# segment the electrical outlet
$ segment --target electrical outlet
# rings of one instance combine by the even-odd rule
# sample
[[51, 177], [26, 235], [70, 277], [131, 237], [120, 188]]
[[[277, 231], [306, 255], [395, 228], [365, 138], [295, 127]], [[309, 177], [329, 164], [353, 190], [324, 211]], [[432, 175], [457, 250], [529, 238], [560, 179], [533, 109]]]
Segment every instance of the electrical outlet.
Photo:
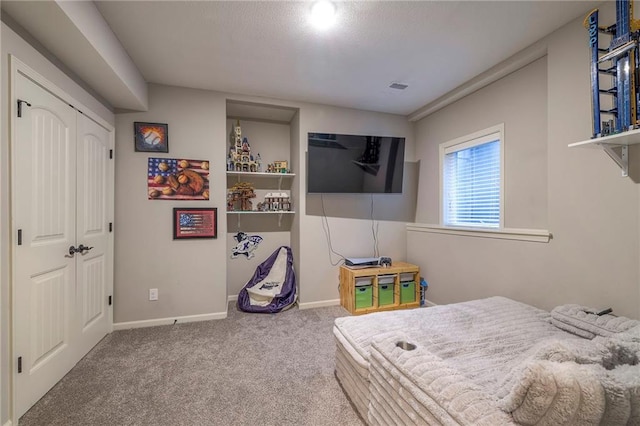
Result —
[[157, 301], [158, 299], [158, 289], [156, 288], [153, 288], [149, 289], [149, 300], [152, 301]]

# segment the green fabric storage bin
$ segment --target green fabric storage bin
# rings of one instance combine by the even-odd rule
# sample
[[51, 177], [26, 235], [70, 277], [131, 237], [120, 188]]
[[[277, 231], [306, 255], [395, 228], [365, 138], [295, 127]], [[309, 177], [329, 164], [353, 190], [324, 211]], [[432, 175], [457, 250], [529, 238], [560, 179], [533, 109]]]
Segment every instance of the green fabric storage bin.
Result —
[[378, 290], [379, 306], [390, 305], [394, 303], [394, 297], [393, 284], [380, 284]]
[[416, 301], [415, 296], [415, 281], [410, 281], [406, 282], [400, 282], [400, 303], [402, 304], [407, 303], [411, 303]]
[[393, 283], [389, 284], [378, 284], [378, 306], [393, 305]]
[[382, 275], [378, 277], [378, 306], [390, 305], [394, 303], [394, 291], [395, 275]]
[[355, 287], [355, 309], [359, 309], [368, 308], [373, 306], [373, 296], [372, 285], [362, 285]]

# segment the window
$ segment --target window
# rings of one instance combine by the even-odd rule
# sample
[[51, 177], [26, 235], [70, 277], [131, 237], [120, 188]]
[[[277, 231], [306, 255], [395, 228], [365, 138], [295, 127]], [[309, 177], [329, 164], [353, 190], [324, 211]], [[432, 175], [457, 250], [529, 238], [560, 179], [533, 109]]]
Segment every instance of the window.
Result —
[[499, 228], [503, 228], [503, 143], [504, 125], [499, 125], [440, 145], [440, 171], [442, 185], [441, 192], [441, 225], [448, 226]]

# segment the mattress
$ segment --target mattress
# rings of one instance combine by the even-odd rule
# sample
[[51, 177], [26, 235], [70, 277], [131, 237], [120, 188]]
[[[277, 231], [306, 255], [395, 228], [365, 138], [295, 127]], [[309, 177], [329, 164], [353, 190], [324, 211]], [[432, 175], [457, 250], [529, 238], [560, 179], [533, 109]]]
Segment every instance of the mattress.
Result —
[[[363, 419], [367, 420], [369, 401], [369, 353], [368, 346], [360, 344], [354, 336], [367, 333], [353, 333], [353, 327], [361, 327], [360, 320], [352, 324], [348, 319], [365, 318], [363, 317], [346, 317], [336, 319], [333, 331], [336, 343], [336, 375], [348, 397]], [[384, 318], [390, 312], [382, 312], [364, 316], [382, 316], [376, 326], [387, 323], [389, 330], [377, 330], [381, 333], [392, 333], [402, 328], [401, 322], [394, 322]], [[408, 311], [395, 311], [401, 316], [405, 316]], [[365, 325], [366, 330], [372, 331]], [[366, 338], [367, 344], [371, 342]]]
[[344, 349], [338, 346], [336, 353], [336, 376], [342, 387], [345, 393], [349, 398], [352, 404], [363, 420], [367, 418], [369, 399], [369, 384], [368, 373], [364, 375], [358, 371], [358, 367], [353, 365], [352, 358], [344, 354]]
[[[402, 419], [404, 424], [458, 424], [448, 423], [447, 417], [435, 408], [439, 404], [418, 404], [409, 400], [424, 399], [424, 394], [418, 398], [415, 389], [411, 391], [403, 386], [398, 367], [384, 364], [380, 348], [384, 345], [394, 346], [400, 336], [421, 348], [428, 348], [429, 355], [437, 357], [444, 366], [461, 375], [472, 385], [484, 389], [485, 393], [495, 395], [523, 361], [534, 356], [544, 342], [559, 340], [586, 340], [569, 334], [551, 324], [550, 313], [503, 297], [493, 297], [469, 302], [418, 309], [381, 312], [361, 316], [338, 318], [334, 324], [334, 334], [338, 348], [336, 373], [344, 389], [362, 416], [373, 424], [391, 424], [398, 419]], [[407, 357], [425, 357], [424, 351], [409, 351]], [[374, 340], [377, 344], [375, 366], [371, 367]], [[399, 399], [397, 395], [414, 395], [406, 399]], [[382, 388], [387, 381], [391, 387]]]
[[406, 340], [406, 335], [399, 334], [393, 339], [374, 341], [371, 346], [370, 359], [370, 398], [368, 421], [369, 425], [466, 425], [482, 426], [511, 425], [515, 424], [509, 415], [497, 409], [496, 401], [487, 396], [485, 390], [471, 382], [437, 356], [420, 346], [410, 352], [400, 348], [395, 342]]

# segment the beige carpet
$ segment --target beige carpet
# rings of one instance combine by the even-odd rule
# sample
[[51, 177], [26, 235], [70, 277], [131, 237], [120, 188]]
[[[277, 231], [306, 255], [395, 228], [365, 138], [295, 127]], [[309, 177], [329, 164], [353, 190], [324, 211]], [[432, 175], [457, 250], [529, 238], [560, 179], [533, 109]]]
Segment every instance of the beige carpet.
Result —
[[340, 307], [300, 310], [296, 308], [277, 314], [248, 314], [239, 311], [230, 303], [228, 319], [113, 332], [97, 345], [73, 370], [20, 419], [20, 426], [39, 425], [357, 425], [363, 424], [348, 402], [334, 376], [335, 346], [332, 335], [333, 319], [349, 314]]

